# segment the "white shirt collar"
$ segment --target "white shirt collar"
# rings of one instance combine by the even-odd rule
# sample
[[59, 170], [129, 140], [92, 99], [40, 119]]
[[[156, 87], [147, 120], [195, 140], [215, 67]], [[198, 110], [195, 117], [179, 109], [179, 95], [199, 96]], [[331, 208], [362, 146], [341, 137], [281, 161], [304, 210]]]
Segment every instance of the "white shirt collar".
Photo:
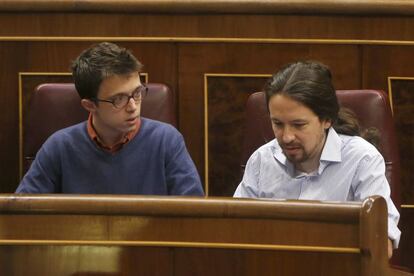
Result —
[[342, 161], [341, 154], [342, 143], [341, 139], [335, 130], [331, 127], [328, 132], [327, 138], [323, 149], [322, 152], [320, 160], [323, 161], [334, 162], [338, 162]]
[[[342, 143], [341, 139], [335, 130], [331, 127], [328, 132], [324, 147], [321, 154], [320, 163], [318, 170], [318, 174], [321, 174], [327, 165], [331, 162], [341, 162], [342, 160], [341, 153]], [[295, 169], [291, 162], [289, 161], [283, 153], [281, 148], [276, 139], [274, 139], [273, 145], [272, 150], [273, 148], [273, 154], [274, 158], [284, 166], [289, 174], [293, 176], [295, 173]]]

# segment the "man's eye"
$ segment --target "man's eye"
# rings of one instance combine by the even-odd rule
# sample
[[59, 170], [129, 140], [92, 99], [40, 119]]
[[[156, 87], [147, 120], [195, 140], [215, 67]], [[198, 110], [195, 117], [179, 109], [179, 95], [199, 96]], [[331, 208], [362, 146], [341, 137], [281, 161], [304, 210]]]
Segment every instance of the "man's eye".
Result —
[[133, 100], [137, 100], [141, 98], [141, 91], [140, 90], [136, 90], [132, 95], [132, 97], [135, 99]]
[[281, 127], [283, 124], [281, 122], [273, 121], [273, 125], [277, 127]]
[[303, 123], [297, 123], [299, 124], [294, 124], [294, 127], [298, 129], [302, 128], [307, 124]]
[[125, 95], [118, 95], [114, 97], [113, 96], [112, 101], [115, 103], [122, 103], [124, 101]]

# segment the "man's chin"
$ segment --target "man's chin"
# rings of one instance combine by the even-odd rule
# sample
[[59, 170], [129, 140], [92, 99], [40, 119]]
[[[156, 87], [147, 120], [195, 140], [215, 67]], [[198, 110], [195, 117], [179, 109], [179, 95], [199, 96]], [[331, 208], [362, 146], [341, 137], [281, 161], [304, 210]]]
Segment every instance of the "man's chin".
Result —
[[131, 132], [135, 130], [137, 126], [136, 125], [132, 125], [134, 126], [131, 126], [127, 128], [126, 129], [126, 133], [127, 133]]
[[130, 124], [126, 125], [126, 126], [122, 128], [121, 132], [125, 133], [126, 134], [127, 134], [135, 130], [137, 126], [135, 125], [137, 124], [129, 125]]
[[304, 161], [302, 156], [294, 155], [289, 155], [285, 154], [285, 155], [290, 162], [294, 164], [298, 164]]

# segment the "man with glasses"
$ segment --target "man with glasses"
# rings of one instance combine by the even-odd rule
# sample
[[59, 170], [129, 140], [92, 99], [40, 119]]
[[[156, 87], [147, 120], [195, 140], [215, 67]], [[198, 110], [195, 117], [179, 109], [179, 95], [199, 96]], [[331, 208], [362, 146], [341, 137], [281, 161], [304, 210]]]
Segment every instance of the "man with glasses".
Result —
[[83, 51], [73, 63], [72, 72], [76, 88], [81, 98], [81, 104], [90, 114], [87, 121], [58, 131], [47, 140], [37, 154], [34, 162], [16, 190], [17, 193], [66, 193], [89, 194], [136, 194], [159, 195], [203, 195], [203, 191], [198, 173], [187, 151], [182, 135], [172, 126], [164, 123], [140, 117], [141, 103], [147, 92], [147, 87], [141, 83], [139, 73], [143, 66], [128, 50], [111, 43], [103, 42]]

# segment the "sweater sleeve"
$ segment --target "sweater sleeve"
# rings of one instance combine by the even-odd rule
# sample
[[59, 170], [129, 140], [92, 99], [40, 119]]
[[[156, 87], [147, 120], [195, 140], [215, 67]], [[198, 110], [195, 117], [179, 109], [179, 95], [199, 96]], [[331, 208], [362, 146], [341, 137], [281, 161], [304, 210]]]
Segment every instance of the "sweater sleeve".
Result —
[[43, 145], [36, 155], [35, 159], [32, 164], [30, 168], [21, 181], [17, 189], [16, 188], [16, 193], [57, 193], [61, 191], [58, 186], [60, 182], [60, 164], [59, 160], [57, 139], [52, 135]]
[[204, 194], [200, 178], [193, 162], [186, 148], [184, 140], [181, 134], [175, 129], [174, 137], [171, 141], [172, 145], [166, 148], [168, 151], [166, 163], [166, 176], [168, 191], [168, 195], [188, 195], [203, 196]]

